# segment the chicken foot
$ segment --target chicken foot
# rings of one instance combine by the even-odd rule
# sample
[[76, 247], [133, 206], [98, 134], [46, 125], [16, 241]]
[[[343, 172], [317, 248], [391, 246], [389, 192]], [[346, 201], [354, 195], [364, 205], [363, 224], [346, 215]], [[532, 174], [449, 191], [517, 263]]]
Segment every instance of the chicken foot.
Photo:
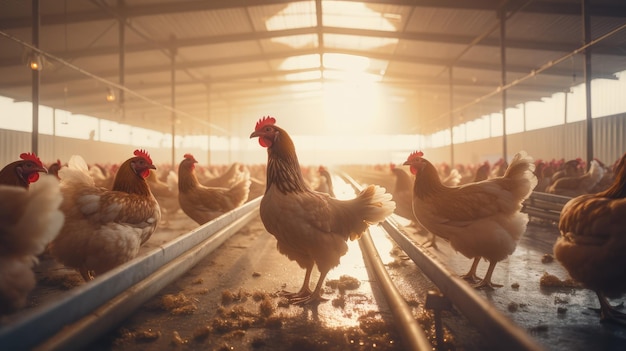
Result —
[[436, 242], [436, 238], [437, 238], [435, 234], [429, 233], [430, 234], [430, 238], [426, 240], [425, 244], [423, 245], [426, 247], [431, 247], [434, 249], [438, 250], [438, 247]]
[[617, 310], [616, 307], [612, 306], [604, 295], [603, 293], [597, 292], [596, 293], [600, 303], [601, 322], [611, 322], [622, 325], [626, 325], [626, 313]]
[[312, 292], [309, 287], [312, 270], [312, 265], [311, 267], [307, 267], [303, 284], [301, 288], [298, 292], [294, 293], [288, 292], [283, 290], [280, 295], [288, 299], [288, 300], [299, 299], [305, 298], [311, 295]]
[[318, 304], [322, 302], [328, 301], [328, 299], [321, 297], [321, 289], [328, 271], [323, 271], [325, 272], [320, 272], [320, 276], [316, 285], [315, 289], [312, 293], [305, 297], [297, 298], [290, 299], [290, 303], [297, 305], [301, 305]]
[[94, 279], [94, 272], [90, 270], [88, 270], [84, 267], [83, 267], [79, 269], [79, 272], [86, 283]]
[[[492, 283], [491, 280], [492, 274], [494, 270], [497, 263], [498, 262], [494, 262], [490, 261], [488, 269], [485, 276], [479, 283], [471, 285], [476, 289], [487, 288], [493, 290], [498, 287], [502, 287], [503, 285]], [[476, 260], [480, 260], [480, 258], [476, 258], [475, 261], [476, 263]]]
[[475, 257], [471, 267], [468, 273], [465, 274], [460, 276], [463, 279], [473, 284], [478, 282], [482, 280], [476, 275], [476, 273], [477, 267], [480, 261], [481, 257]]

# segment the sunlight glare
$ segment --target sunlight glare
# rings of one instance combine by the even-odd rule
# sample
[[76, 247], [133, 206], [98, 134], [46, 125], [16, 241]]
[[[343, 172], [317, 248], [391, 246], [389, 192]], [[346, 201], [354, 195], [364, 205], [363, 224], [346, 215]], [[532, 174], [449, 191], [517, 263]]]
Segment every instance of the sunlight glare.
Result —
[[324, 83], [324, 96], [323, 101], [324, 115], [329, 134], [344, 134], [355, 135], [373, 132], [373, 123], [378, 115], [379, 105], [379, 99], [378, 92], [374, 83], [360, 82], [362, 77], [355, 75], [354, 80], [340, 83]]

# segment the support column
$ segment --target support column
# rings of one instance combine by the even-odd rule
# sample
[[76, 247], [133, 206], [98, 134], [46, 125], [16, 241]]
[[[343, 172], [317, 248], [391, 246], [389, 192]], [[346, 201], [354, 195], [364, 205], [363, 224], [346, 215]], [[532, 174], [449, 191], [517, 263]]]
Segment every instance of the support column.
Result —
[[176, 166], [175, 141], [176, 131], [175, 124], [176, 126], [176, 115], [175, 111], [176, 105], [175, 92], [176, 76], [175, 78], [176, 70], [176, 58], [177, 50], [174, 44], [175, 38], [173, 35], [171, 38], [172, 42], [172, 46], [170, 50], [171, 66], [171, 105], [172, 109], [171, 114], [171, 132], [172, 136], [171, 147], [171, 163], [173, 169], [177, 169]]
[[208, 124], [207, 142], [208, 146], [207, 157], [207, 165], [211, 165], [212, 160], [211, 159], [211, 136], [212, 132], [211, 123], [211, 88], [210, 84], [207, 84], [207, 119], [209, 126]]
[[454, 90], [453, 81], [453, 66], [449, 66], [449, 99], [450, 121], [450, 164], [453, 169], [455, 164], [454, 161], [454, 135], [453, 131], [454, 123], [454, 117], [453, 113], [454, 107], [454, 93], [453, 88]]
[[[594, 155], [593, 144], [593, 130], [591, 88], [592, 71], [591, 58], [591, 49], [587, 47], [584, 51], [584, 74], [585, 88], [586, 110], [586, 125], [587, 147], [586, 157], [587, 161], [587, 171], [589, 168]], [[591, 20], [589, 10], [589, 0], [582, 0], [583, 32], [583, 40], [585, 45], [591, 41], [591, 26], [590, 22]]]
[[[125, 1], [123, 0], [118, 0], [118, 11], [120, 16], [119, 21], [119, 83], [121, 86], [125, 86], [125, 26], [126, 18], [124, 9]], [[122, 120], [125, 121], [125, 91], [120, 89], [118, 93], [119, 98], [118, 105], [120, 109], [121, 115]]]
[[[31, 146], [31, 152], [38, 154], [39, 122], [39, 117], [40, 71], [43, 67], [38, 67], [38, 69], [32, 69], [32, 123]], [[39, 0], [32, 0], [32, 17], [33, 21], [32, 28], [32, 45], [37, 48], [39, 48], [40, 17], [40, 7]], [[33, 55], [39, 55], [39, 54], [33, 51]], [[43, 59], [41, 56], [41, 65], [43, 65]]]
[[503, 157], [504, 161], [508, 163], [507, 156], [507, 146], [506, 121], [507, 91], [503, 89], [506, 84], [506, 11], [503, 7], [499, 12], [500, 22], [500, 43], [501, 65], [501, 88], [502, 86], [501, 94], [502, 116], [503, 127], [502, 136], [503, 143], [502, 147]]

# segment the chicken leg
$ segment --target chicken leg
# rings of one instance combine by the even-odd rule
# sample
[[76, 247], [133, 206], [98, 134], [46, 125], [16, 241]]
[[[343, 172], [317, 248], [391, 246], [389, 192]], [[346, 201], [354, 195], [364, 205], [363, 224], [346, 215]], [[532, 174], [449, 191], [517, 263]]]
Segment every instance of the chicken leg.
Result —
[[615, 307], [611, 306], [609, 302], [603, 293], [597, 292], [596, 293], [600, 303], [600, 307], [601, 321], [604, 322], [612, 322], [617, 324], [626, 325], [626, 314], [617, 310]]
[[[474, 284], [471, 286], [477, 289], [484, 288], [488, 288], [492, 290], [497, 287], [502, 287], [502, 285], [493, 283], [491, 281], [492, 274], [494, 270], [497, 263], [497, 262], [490, 261], [488, 269], [485, 276], [481, 281], [476, 284]], [[475, 258], [475, 262], [477, 266], [476, 260], [480, 260], [480, 258]], [[474, 272], [475, 272], [475, 268], [473, 263], [472, 268], [474, 268]]]
[[309, 287], [310, 281], [310, 277], [312, 272], [313, 264], [312, 266], [307, 267], [303, 284], [301, 288], [298, 292], [294, 293], [284, 291], [280, 294], [286, 298], [291, 301], [295, 299], [300, 299], [305, 298], [311, 295], [311, 291]]
[[321, 302], [328, 301], [328, 299], [321, 297], [321, 291], [322, 285], [329, 270], [320, 271], [320, 276], [316, 285], [314, 291], [307, 296], [303, 297], [290, 299], [290, 303], [297, 305], [319, 304]]
[[481, 257], [475, 257], [471, 267], [468, 273], [465, 274], [460, 276], [463, 279], [471, 283], [475, 283], [480, 281], [481, 279], [477, 277], [476, 272], [478, 264], [480, 261]]

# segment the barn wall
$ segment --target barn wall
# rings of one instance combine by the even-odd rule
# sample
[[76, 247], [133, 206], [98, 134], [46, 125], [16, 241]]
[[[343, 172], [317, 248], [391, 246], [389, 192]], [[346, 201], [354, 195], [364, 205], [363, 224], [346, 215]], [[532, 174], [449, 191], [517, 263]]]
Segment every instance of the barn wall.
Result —
[[[571, 158], [586, 157], [586, 121], [572, 123], [514, 134], [507, 137], [509, 160], [517, 150], [525, 150], [536, 159]], [[59, 159], [64, 163], [72, 154], [80, 154], [88, 161], [103, 163], [119, 163], [127, 159], [137, 147], [87, 140], [41, 135], [39, 139], [39, 156], [46, 165]], [[594, 156], [607, 163], [611, 163], [620, 157], [626, 150], [626, 113], [593, 120]], [[499, 159], [502, 152], [502, 136], [454, 145], [455, 163], [481, 163], [486, 160], [493, 162]], [[0, 129], [0, 164], [4, 165], [16, 160], [20, 153], [31, 150], [31, 133]], [[210, 151], [211, 164], [228, 164], [238, 161], [248, 164], [265, 164], [266, 154], [264, 149], [257, 147], [250, 149], [248, 145], [240, 145], [243, 151], [238, 152], [224, 151]], [[347, 151], [337, 150], [336, 154], [352, 154], [351, 161], [356, 164], [399, 162], [404, 161], [410, 151], [402, 150], [395, 152], [384, 151], [376, 152], [369, 151], [357, 156]], [[209, 153], [198, 148], [181, 148], [176, 150], [175, 167], [185, 153], [192, 153], [201, 164], [208, 164]], [[450, 145], [445, 147], [423, 150], [429, 159], [436, 163], [450, 161]], [[167, 148], [152, 148], [147, 149], [156, 165], [171, 164], [171, 150]], [[324, 163], [324, 154], [302, 149], [301, 159], [313, 159], [318, 163]]]
[[[90, 140], [86, 140], [46, 135], [40, 135], [38, 157], [47, 165], [59, 159], [63, 162], [67, 161], [71, 155], [77, 154], [82, 156], [89, 163], [96, 162], [104, 164], [111, 163], [120, 163], [132, 156], [133, 151], [139, 147]], [[0, 164], [5, 165], [18, 159], [20, 153], [31, 151], [31, 133], [0, 129]], [[152, 148], [146, 148], [156, 165], [171, 164], [171, 148]], [[176, 150], [175, 160], [176, 166], [185, 153], [191, 153], [202, 164], [208, 164], [208, 153], [198, 148], [181, 148]], [[212, 164], [227, 164], [232, 156], [227, 152], [212, 151], [211, 156]]]
[[[507, 150], [509, 161], [518, 150], [525, 150], [536, 159], [544, 159], [563, 158], [567, 160], [579, 157], [586, 159], [586, 120], [562, 125], [518, 133], [507, 136]], [[626, 113], [602, 118], [593, 119], [594, 156], [606, 163], [612, 163], [626, 152]], [[502, 136], [454, 145], [454, 153], [455, 163], [481, 163], [486, 160], [493, 162], [497, 161], [501, 156], [503, 149]], [[425, 155], [431, 160], [443, 162], [450, 162], [450, 146], [424, 150]]]

